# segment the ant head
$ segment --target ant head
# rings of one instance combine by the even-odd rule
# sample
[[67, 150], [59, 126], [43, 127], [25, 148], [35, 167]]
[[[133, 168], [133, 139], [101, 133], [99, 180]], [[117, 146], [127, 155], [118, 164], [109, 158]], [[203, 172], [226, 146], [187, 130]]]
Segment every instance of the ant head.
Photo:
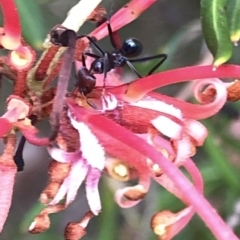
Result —
[[81, 67], [78, 71], [77, 76], [78, 82], [77, 80], [76, 87], [78, 87], [80, 94], [81, 92], [84, 96], [90, 93], [95, 87], [96, 83], [96, 79], [94, 75], [92, 75], [86, 67]]
[[136, 56], [140, 54], [142, 50], [142, 45], [140, 41], [138, 39], [134, 38], [129, 38], [124, 41], [122, 46], [120, 50], [123, 55], [127, 57], [132, 57]]
[[90, 68], [90, 72], [93, 74], [102, 74], [104, 70], [103, 67], [103, 63], [102, 59], [97, 59], [93, 61]]

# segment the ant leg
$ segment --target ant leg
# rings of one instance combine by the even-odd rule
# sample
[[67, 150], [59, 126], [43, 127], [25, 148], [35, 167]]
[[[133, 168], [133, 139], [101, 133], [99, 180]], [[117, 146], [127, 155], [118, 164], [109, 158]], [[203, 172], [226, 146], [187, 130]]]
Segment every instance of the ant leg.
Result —
[[102, 56], [104, 56], [104, 52], [96, 43], [94, 39], [94, 38], [91, 37], [87, 35], [81, 35], [76, 38], [78, 39], [86, 37], [94, 46], [99, 52], [99, 54], [100, 52]]
[[101, 58], [101, 57], [95, 54], [93, 54], [89, 52], [84, 52], [83, 55], [86, 56], [87, 56], [97, 59]]
[[142, 76], [140, 74], [131, 63], [128, 59], [126, 62], [130, 69], [140, 78], [142, 78]]
[[96, 106], [96, 105], [89, 101], [87, 97], [86, 96], [82, 90], [81, 92], [80, 92], [84, 99], [87, 103], [87, 104], [96, 110], [98, 110]]
[[161, 64], [162, 66], [162, 64], [167, 58], [167, 54], [158, 54], [158, 55], [147, 57], [136, 59], [130, 59], [127, 61], [132, 62], [142, 62], [149, 61], [155, 59], [161, 58], [161, 60], [149, 71], [147, 75], [151, 75]]
[[110, 22], [111, 21], [107, 19], [106, 23], [107, 23], [108, 30], [111, 44], [114, 48], [114, 49], [118, 50], [118, 48], [114, 38], [114, 34], [111, 27]]
[[103, 90], [105, 91], [106, 83], [107, 71], [108, 73], [109, 69], [111, 69], [109, 65], [109, 61], [110, 62], [108, 53], [105, 53], [103, 59], [103, 72], [104, 76], [103, 83]]
[[84, 52], [82, 55], [82, 63], [83, 67], [86, 67], [86, 60]]

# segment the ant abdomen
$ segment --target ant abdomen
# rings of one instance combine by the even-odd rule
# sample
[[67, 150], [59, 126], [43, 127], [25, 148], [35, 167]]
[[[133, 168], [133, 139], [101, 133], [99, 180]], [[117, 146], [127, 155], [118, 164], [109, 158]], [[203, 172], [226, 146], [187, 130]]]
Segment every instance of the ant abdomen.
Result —
[[81, 92], [84, 96], [90, 93], [95, 88], [96, 84], [96, 77], [92, 74], [90, 72], [87, 68], [83, 66], [78, 71], [77, 76], [77, 80], [76, 87], [78, 87], [80, 94]]
[[120, 50], [122, 54], [123, 55], [127, 57], [132, 57], [137, 56], [142, 52], [142, 48], [143, 48], [141, 43], [138, 39], [134, 38], [130, 38], [126, 39], [123, 43], [122, 48], [121, 46]]

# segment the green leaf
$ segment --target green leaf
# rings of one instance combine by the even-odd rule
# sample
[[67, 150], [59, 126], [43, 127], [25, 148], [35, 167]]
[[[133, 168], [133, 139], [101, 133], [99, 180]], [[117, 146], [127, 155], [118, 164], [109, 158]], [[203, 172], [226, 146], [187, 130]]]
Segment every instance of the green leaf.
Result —
[[229, 187], [230, 188], [234, 189], [234, 191], [240, 192], [240, 188], [239, 181], [240, 180], [238, 170], [233, 167], [229, 161], [228, 161], [223, 149], [218, 146], [214, 143], [214, 138], [217, 134], [214, 130], [213, 126], [206, 121], [204, 121], [204, 125], [208, 128], [209, 134], [206, 140], [205, 139], [204, 149], [206, 152], [216, 170], [220, 173], [221, 173], [221, 177]]
[[232, 1], [228, 1], [227, 7], [228, 19], [229, 19], [230, 35], [232, 42], [234, 42], [236, 44], [240, 39], [240, 0], [230, 0]]
[[15, 0], [20, 16], [22, 28], [22, 31], [24, 39], [27, 42], [34, 48], [38, 50], [42, 49], [42, 44], [46, 36], [43, 18], [38, 5], [37, 4], [36, 0]]
[[227, 0], [201, 0], [201, 16], [202, 28], [205, 40], [208, 47], [214, 57], [214, 64], [213, 62], [214, 67], [217, 67], [229, 60], [232, 55], [233, 51], [233, 46], [231, 42], [229, 31], [227, 16], [226, 11], [226, 6]]

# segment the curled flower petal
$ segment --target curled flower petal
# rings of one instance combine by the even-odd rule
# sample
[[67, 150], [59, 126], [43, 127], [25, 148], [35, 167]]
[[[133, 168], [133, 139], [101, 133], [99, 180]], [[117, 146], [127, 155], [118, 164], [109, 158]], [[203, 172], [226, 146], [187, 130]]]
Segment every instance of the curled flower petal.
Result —
[[117, 190], [115, 194], [115, 200], [120, 207], [125, 208], [129, 208], [134, 206], [138, 204], [145, 196], [150, 186], [150, 174], [147, 179], [146, 175], [144, 178], [140, 175], [140, 179], [139, 183], [135, 186], [130, 187], [126, 187], [122, 189]]
[[40, 233], [45, 231], [49, 228], [51, 223], [50, 224], [50, 220], [49, 217], [47, 213], [43, 213], [43, 214], [38, 215], [34, 220], [29, 227], [28, 231], [31, 233]]
[[58, 162], [65, 163], [72, 163], [76, 161], [80, 158], [81, 158], [81, 153], [79, 151], [75, 152], [66, 152], [60, 149], [52, 147], [49, 147], [47, 148], [48, 152], [53, 159], [57, 159]]
[[227, 90], [223, 83], [223, 82], [218, 79], [207, 79], [205, 80], [200, 80], [196, 81], [193, 87], [193, 91], [195, 96], [198, 100], [200, 100], [199, 95], [200, 90], [206, 85], [209, 84], [211, 84], [214, 89], [215, 89], [216, 93], [214, 101], [208, 104], [206, 104], [206, 107], [203, 107], [203, 110], [206, 117], [205, 118], [209, 116], [209, 114], [215, 115], [223, 106], [226, 102], [227, 98]]
[[49, 214], [55, 213], [63, 210], [66, 207], [63, 205], [57, 205], [55, 206], [49, 206], [42, 210], [40, 214], [36, 216], [34, 220], [29, 227], [29, 229], [28, 229], [30, 233], [40, 233], [45, 231], [50, 227], [50, 223]]
[[7, 119], [11, 122], [15, 122], [19, 119], [23, 119], [27, 117], [29, 114], [31, 110], [31, 107], [29, 103], [22, 98], [21, 98], [18, 96], [14, 95], [10, 95], [7, 100], [7, 109], [8, 111], [1, 117], [9, 118]]
[[199, 122], [194, 120], [188, 119], [187, 119], [183, 122], [185, 122], [185, 126], [184, 131], [196, 141], [196, 145], [198, 146], [202, 146], [208, 134], [208, 132], [205, 126]]
[[20, 46], [20, 47], [13, 51], [11, 51], [8, 57], [9, 63], [16, 68], [16, 69], [21, 70], [29, 69], [35, 59], [35, 55], [33, 51], [29, 48], [31, 47], [24, 46]]
[[1, 137], [10, 131], [12, 127], [12, 124], [16, 122], [20, 119], [24, 119], [30, 112], [31, 108], [29, 104], [23, 99], [15, 95], [10, 95], [10, 96], [7, 100], [7, 111], [0, 119], [1, 126], [0, 137]]
[[185, 161], [187, 158], [191, 157], [196, 154], [196, 149], [193, 143], [191, 138], [187, 136], [184, 136], [182, 139], [178, 140], [172, 140], [172, 144], [173, 148], [175, 151], [176, 156], [175, 157], [175, 163], [178, 165]]
[[160, 116], [152, 120], [151, 121], [151, 122], [155, 128], [157, 128], [161, 133], [170, 138], [172, 138], [177, 139], [181, 137], [182, 127], [182, 126], [168, 118], [164, 116]]
[[162, 240], [170, 240], [184, 228], [193, 216], [194, 212], [192, 207], [189, 207], [175, 214], [169, 211], [165, 211], [161, 212], [158, 213], [153, 216], [151, 222], [151, 226], [155, 234], [161, 237]]

